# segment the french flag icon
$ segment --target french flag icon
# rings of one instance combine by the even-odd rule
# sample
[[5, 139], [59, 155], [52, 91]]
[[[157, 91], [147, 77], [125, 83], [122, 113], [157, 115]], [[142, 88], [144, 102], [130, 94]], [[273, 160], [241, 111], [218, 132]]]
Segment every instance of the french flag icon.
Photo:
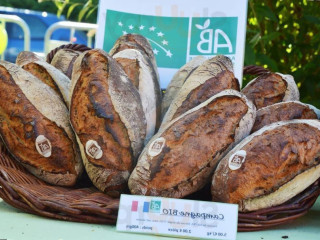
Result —
[[138, 201], [132, 201], [131, 211], [133, 212], [137, 212], [138, 208]]

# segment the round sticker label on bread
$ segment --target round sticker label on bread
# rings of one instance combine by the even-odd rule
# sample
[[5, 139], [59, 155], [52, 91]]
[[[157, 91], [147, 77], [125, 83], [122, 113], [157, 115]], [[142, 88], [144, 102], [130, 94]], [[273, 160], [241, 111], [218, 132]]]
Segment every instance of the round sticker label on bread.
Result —
[[156, 156], [160, 154], [165, 144], [165, 138], [161, 137], [159, 138], [158, 138], [151, 143], [148, 150], [148, 155], [152, 157]]
[[93, 140], [89, 140], [88, 142], [87, 140], [86, 147], [86, 153], [91, 157], [95, 159], [100, 159], [102, 157], [103, 153], [101, 149], [101, 148], [97, 142]]
[[229, 161], [229, 168], [232, 170], [236, 170], [240, 168], [244, 162], [246, 158], [246, 151], [244, 150], [240, 150], [230, 156]]
[[36, 139], [35, 143], [37, 151], [43, 156], [46, 157], [50, 157], [51, 155], [52, 147], [50, 141], [43, 135], [39, 135]]

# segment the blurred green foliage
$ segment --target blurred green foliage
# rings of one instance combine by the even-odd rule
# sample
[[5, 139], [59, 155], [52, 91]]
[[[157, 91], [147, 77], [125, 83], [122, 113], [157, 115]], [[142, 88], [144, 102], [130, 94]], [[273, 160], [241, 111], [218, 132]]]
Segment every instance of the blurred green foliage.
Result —
[[303, 0], [299, 1], [281, 0], [272, 0], [264, 1], [250, 0], [248, 7], [248, 18], [246, 42], [245, 57], [245, 65], [257, 65], [264, 66], [271, 70], [293, 75], [300, 91], [301, 97], [301, 101], [310, 103], [320, 108], [320, 8], [320, 1], [311, 1]]
[[[255, 0], [249, 0], [248, 9], [248, 16], [245, 58], [245, 65], [258, 65], [263, 66], [271, 70], [293, 75], [299, 87], [302, 101], [312, 104], [320, 108], [320, 0], [267, 0], [263, 1]], [[38, 10], [55, 11], [58, 15], [62, 14], [66, 15], [69, 19], [75, 21], [96, 22], [98, 0], [2, 0], [0, 5]], [[247, 75], [244, 79], [244, 85], [251, 79]]]

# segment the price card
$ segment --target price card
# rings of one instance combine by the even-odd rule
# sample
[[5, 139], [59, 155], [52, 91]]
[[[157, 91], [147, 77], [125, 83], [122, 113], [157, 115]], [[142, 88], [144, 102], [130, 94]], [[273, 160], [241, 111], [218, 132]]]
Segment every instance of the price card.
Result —
[[117, 231], [127, 232], [142, 233], [160, 235], [175, 236], [195, 238], [220, 239], [225, 239], [232, 240], [236, 239], [238, 216], [238, 205], [221, 203], [177, 199], [129, 195], [122, 194], [120, 199], [120, 203], [117, 224]]

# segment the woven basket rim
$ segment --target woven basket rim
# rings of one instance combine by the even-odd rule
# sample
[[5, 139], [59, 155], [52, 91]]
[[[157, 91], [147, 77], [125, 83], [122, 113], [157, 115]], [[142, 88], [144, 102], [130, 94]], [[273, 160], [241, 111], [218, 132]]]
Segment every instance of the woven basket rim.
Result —
[[[11, 206], [32, 214], [39, 215], [45, 217], [68, 221], [105, 224], [115, 224], [119, 205], [119, 199], [114, 199], [100, 192], [93, 187], [89, 188], [68, 188], [52, 186], [38, 179], [25, 170], [11, 155], [2, 144], [0, 148], [0, 197]], [[279, 206], [273, 207], [252, 212], [244, 213], [239, 212], [238, 217], [238, 231], [242, 232], [263, 230], [287, 223], [306, 214], [313, 205], [320, 194], [320, 178], [315, 183], [310, 186], [303, 192], [286, 203]]]

